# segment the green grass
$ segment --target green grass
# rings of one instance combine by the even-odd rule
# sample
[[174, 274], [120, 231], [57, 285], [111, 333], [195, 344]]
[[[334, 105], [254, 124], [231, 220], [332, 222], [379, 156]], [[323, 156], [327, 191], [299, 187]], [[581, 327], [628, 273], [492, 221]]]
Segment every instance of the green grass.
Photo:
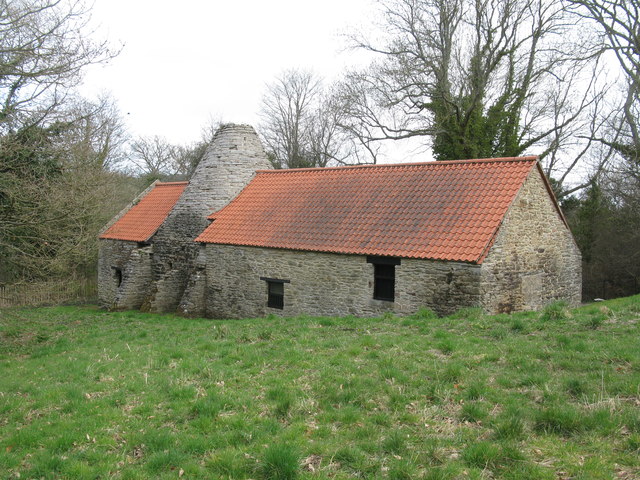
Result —
[[220, 321], [128, 312], [108, 313], [88, 307], [0, 310], [0, 478], [89, 479], [203, 478], [230, 479], [403, 479], [640, 478], [640, 296], [585, 306], [575, 311], [556, 303], [539, 313], [487, 316], [468, 308], [444, 319], [425, 309], [412, 317], [353, 318], [269, 318]]

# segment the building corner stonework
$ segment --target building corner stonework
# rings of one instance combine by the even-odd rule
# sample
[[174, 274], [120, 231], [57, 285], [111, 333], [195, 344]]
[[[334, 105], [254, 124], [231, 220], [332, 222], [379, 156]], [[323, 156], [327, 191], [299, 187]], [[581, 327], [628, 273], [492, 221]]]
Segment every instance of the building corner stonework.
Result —
[[481, 266], [482, 307], [488, 313], [506, 313], [525, 310], [538, 310], [555, 301], [562, 300], [573, 306], [579, 305], [581, 298], [581, 256], [572, 234], [560, 213], [539, 168], [535, 168], [530, 173], [507, 213], [488, 253]]

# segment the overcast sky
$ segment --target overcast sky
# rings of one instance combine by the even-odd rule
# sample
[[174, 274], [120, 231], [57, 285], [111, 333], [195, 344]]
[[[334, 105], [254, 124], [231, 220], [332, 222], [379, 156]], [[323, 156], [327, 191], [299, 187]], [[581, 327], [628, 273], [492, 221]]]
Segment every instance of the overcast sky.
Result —
[[109, 91], [117, 101], [132, 135], [160, 135], [175, 143], [188, 143], [199, 139], [201, 131], [212, 119], [256, 125], [258, 112], [265, 85], [286, 69], [295, 68], [311, 69], [328, 78], [337, 76], [343, 69], [356, 61], [354, 54], [343, 50], [347, 43], [341, 35], [370, 21], [372, 0], [266, 0], [228, 1], [208, 0], [95, 0], [92, 20], [99, 25], [97, 33], [116, 46], [122, 45], [122, 52], [107, 65], [93, 67], [86, 73], [83, 91], [87, 96]]

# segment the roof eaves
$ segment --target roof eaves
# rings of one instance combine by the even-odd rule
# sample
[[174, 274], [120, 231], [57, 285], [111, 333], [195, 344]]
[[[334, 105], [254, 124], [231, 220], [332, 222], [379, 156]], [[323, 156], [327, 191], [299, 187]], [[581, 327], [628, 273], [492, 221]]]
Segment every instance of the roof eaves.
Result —
[[328, 248], [316, 248], [286, 247], [274, 245], [266, 245], [261, 243], [247, 242], [239, 241], [235, 243], [227, 242], [219, 242], [203, 239], [199, 241], [200, 235], [194, 241], [195, 243], [217, 245], [236, 246], [258, 248], [264, 248], [277, 250], [310, 252], [327, 253], [341, 255], [355, 255], [362, 256], [373, 255], [383, 257], [388, 257], [410, 259], [427, 260], [443, 262], [454, 262], [475, 265], [480, 264], [475, 260], [458, 257], [439, 257], [414, 254], [383, 253], [379, 252], [370, 252], [351, 250], [343, 250]]
[[153, 190], [157, 184], [162, 183], [158, 180], [155, 180], [143, 191], [137, 196], [125, 207], [114, 217], [101, 229], [98, 234], [98, 238], [102, 238], [102, 235], [112, 226], [118, 221], [134, 206], [143, 198]]
[[538, 171], [541, 175], [544, 184], [553, 202], [555, 208], [566, 227], [570, 230], [569, 224], [560, 207], [557, 199], [554, 193], [550, 183], [539, 162], [537, 162]]
[[[146, 189], [142, 192], [110, 222], [100, 232], [98, 238], [108, 240], [116, 240], [143, 243], [149, 243], [151, 239], [157, 232], [169, 216], [175, 205], [175, 202], [157, 227], [145, 237], [134, 237], [124, 238], [123, 236], [109, 235], [105, 235], [108, 230], [120, 220], [134, 207], [139, 203], [156, 188], [181, 186], [186, 187], [189, 183], [188, 181], [172, 182], [163, 182], [156, 180]], [[180, 197], [184, 189], [184, 188], [181, 190]]]

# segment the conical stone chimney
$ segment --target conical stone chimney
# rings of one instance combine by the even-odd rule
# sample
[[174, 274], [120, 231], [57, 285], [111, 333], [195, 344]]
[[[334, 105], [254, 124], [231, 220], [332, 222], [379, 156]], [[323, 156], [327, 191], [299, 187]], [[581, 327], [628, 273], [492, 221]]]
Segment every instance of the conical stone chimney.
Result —
[[154, 287], [143, 308], [157, 312], [173, 312], [177, 310], [190, 278], [195, 270], [198, 246], [193, 240], [208, 226], [207, 216], [228, 204], [252, 179], [256, 170], [272, 168], [256, 132], [251, 126], [230, 124], [220, 128], [177, 203], [153, 239], [153, 275]]

